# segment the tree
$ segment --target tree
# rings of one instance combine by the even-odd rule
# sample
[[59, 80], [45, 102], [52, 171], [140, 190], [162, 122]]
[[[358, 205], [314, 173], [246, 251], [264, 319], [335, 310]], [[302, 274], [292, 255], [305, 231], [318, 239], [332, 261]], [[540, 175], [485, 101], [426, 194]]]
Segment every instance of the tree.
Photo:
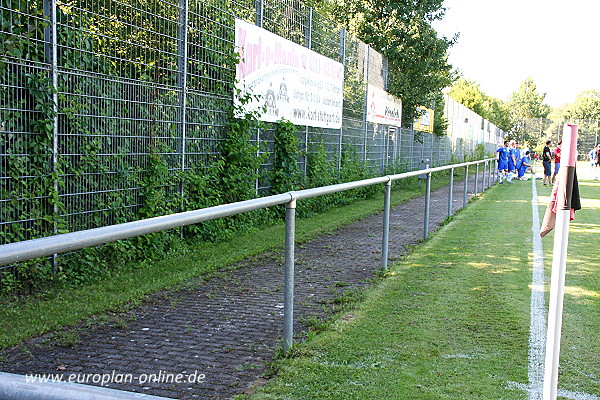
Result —
[[461, 104], [478, 114], [485, 117], [484, 115], [486, 111], [485, 108], [486, 96], [480, 89], [479, 84], [462, 78], [455, 82], [448, 93], [449, 96]]
[[519, 89], [511, 94], [508, 104], [514, 119], [546, 118], [552, 109], [543, 103], [546, 93], [538, 93], [537, 87], [532, 78], [530, 77], [524, 80], [520, 85]]
[[566, 107], [565, 116], [567, 119], [578, 120], [600, 120], [600, 91], [594, 90], [589, 90], [580, 93], [576, 98], [574, 102]]
[[598, 135], [600, 132], [600, 91], [596, 90], [587, 90], [578, 94], [574, 102], [565, 106], [562, 111], [563, 118], [559, 121], [568, 121], [578, 125], [579, 138], [578, 141], [580, 152], [586, 153], [592, 147], [598, 143]]
[[512, 123], [512, 133], [521, 140], [531, 143], [535, 143], [541, 140], [541, 136], [542, 128], [529, 129], [526, 121], [534, 119], [541, 121], [547, 117], [551, 113], [551, 108], [543, 103], [546, 93], [539, 93], [536, 85], [530, 76], [522, 82], [518, 90], [512, 93], [507, 104], [510, 111]]
[[486, 95], [480, 88], [478, 83], [461, 78], [453, 84], [448, 94], [452, 98], [488, 120], [503, 130], [508, 131], [512, 128], [512, 124], [509, 111], [505, 103], [498, 99]]
[[431, 106], [442, 89], [450, 85], [455, 77], [447, 58], [448, 49], [454, 44], [456, 38], [438, 37], [437, 33], [431, 26], [432, 22], [443, 18], [445, 10], [442, 6], [442, 0], [400, 1], [368, 0], [337, 0], [327, 1], [323, 0], [314, 3], [345, 27], [350, 32], [382, 54], [388, 59], [389, 79], [387, 91], [401, 98], [403, 103], [403, 120], [407, 123], [412, 122], [418, 112], [417, 106]]
[[506, 103], [496, 98], [491, 97], [487, 97], [485, 102], [486, 114], [485, 118], [492, 122], [498, 127], [504, 131], [509, 132], [513, 125], [512, 123], [509, 109]]

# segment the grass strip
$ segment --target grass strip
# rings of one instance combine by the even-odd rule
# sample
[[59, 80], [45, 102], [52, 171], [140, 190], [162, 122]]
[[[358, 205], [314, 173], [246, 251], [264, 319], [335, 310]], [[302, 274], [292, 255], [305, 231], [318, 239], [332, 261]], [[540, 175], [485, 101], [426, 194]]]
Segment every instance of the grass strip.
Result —
[[[365, 301], [336, 320], [328, 330], [297, 346], [292, 355], [276, 362], [277, 377], [248, 398], [255, 400], [277, 399], [524, 399], [527, 395], [509, 382], [528, 384], [528, 349], [532, 263], [531, 232], [531, 182], [515, 182], [493, 187], [431, 238], [391, 268], [389, 276], [367, 292]], [[584, 251], [571, 254], [565, 306], [566, 311], [563, 341], [566, 345], [560, 385], [585, 393], [598, 393], [598, 354], [592, 350], [599, 340], [598, 311], [600, 305], [597, 260], [598, 253], [587, 238], [575, 234], [578, 230], [589, 229], [597, 234], [599, 213], [590, 208], [589, 213], [579, 212], [577, 218], [582, 220], [572, 225], [574, 246], [586, 247]]]
[[[284, 247], [285, 224], [280, 222], [254, 231], [236, 234], [233, 238], [217, 243], [205, 243], [189, 249], [185, 253], [157, 261], [145, 262], [94, 283], [79, 287], [54, 289], [19, 300], [4, 299], [0, 315], [0, 350], [9, 347], [28, 339], [62, 327], [75, 325], [88, 318], [109, 312], [120, 312], [134, 307], [150, 294], [176, 286], [196, 277], [209, 275], [218, 270], [247, 258]], [[374, 197], [330, 210], [308, 218], [298, 219], [296, 226], [298, 242], [302, 242], [379, 212], [383, 209], [383, 193]], [[394, 185], [400, 189], [392, 191], [392, 205], [398, 205], [422, 194], [424, 190], [424, 184], [416, 184], [416, 179]], [[432, 190], [448, 184], [444, 174], [439, 174], [432, 182]]]

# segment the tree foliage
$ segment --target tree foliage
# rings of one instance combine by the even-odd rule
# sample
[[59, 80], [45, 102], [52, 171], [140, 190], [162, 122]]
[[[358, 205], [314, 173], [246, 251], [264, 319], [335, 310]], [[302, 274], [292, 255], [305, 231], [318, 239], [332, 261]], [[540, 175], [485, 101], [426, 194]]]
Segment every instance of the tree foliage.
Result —
[[483, 117], [485, 113], [485, 101], [488, 96], [484, 93], [481, 90], [478, 83], [462, 78], [455, 82], [448, 93], [448, 95], [461, 104]]
[[512, 93], [509, 99], [508, 104], [513, 120], [537, 118], [546, 118], [551, 111], [551, 108], [543, 103], [546, 93], [539, 93], [533, 78], [529, 77], [524, 80], [520, 85], [518, 90]]
[[527, 129], [527, 125], [525, 121], [533, 119], [542, 120], [549, 116], [551, 111], [551, 107], [542, 103], [547, 93], [539, 93], [533, 78], [529, 77], [524, 80], [520, 85], [518, 90], [512, 93], [507, 104], [510, 111], [513, 126], [512, 131], [515, 136], [521, 140], [531, 143], [536, 143], [540, 141], [542, 129]]
[[457, 38], [438, 37], [437, 33], [431, 26], [432, 22], [443, 18], [445, 10], [442, 6], [442, 0], [400, 1], [368, 0], [336, 0], [328, 1], [322, 0], [315, 3], [349, 31], [381, 53], [388, 59], [389, 79], [387, 91], [401, 98], [403, 103], [403, 121], [410, 123], [417, 115], [417, 106], [432, 106], [437, 95], [444, 88], [450, 85], [454, 79], [452, 67], [448, 62], [447, 55], [448, 50], [454, 43]]
[[494, 124], [504, 131], [510, 131], [513, 125], [511, 119], [510, 112], [506, 104], [500, 100], [486, 95], [480, 88], [478, 83], [461, 78], [453, 84], [448, 94], [452, 98]]
[[574, 102], [568, 105], [564, 111], [564, 115], [565, 119], [580, 120], [600, 120], [600, 91], [596, 90], [588, 90], [580, 93], [576, 98]]

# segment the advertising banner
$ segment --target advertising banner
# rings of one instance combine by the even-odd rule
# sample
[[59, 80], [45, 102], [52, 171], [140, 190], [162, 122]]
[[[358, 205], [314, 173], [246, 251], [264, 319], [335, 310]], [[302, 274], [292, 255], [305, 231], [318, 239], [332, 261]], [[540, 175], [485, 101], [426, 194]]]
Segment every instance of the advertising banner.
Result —
[[413, 128], [418, 131], [433, 133], [434, 123], [434, 110], [422, 106], [417, 108], [422, 115], [414, 121]]
[[[297, 125], [305, 125], [324, 128], [341, 129], [343, 100], [344, 68], [342, 64], [245, 21], [236, 19], [235, 24], [235, 46], [240, 55], [240, 60], [236, 69], [236, 87], [241, 95], [252, 94], [255, 98], [244, 106], [246, 111], [259, 111], [263, 121], [275, 122], [284, 118]], [[233, 99], [240, 105], [239, 97]]]
[[401, 100], [396, 98], [382, 89], [376, 87], [368, 83], [368, 102], [367, 121], [373, 123], [391, 125], [401, 127], [401, 120], [402, 104]]

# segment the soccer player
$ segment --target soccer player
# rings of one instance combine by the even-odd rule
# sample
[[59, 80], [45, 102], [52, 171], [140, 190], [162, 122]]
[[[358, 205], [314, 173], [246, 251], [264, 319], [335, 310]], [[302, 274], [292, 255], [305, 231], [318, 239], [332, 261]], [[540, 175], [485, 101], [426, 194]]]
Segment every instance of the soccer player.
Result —
[[553, 153], [554, 157], [554, 169], [551, 181], [552, 185], [554, 185], [556, 177], [558, 174], [560, 168], [561, 148], [562, 140], [559, 140], [558, 144], [557, 142], [557, 147], [555, 148]]
[[598, 177], [598, 171], [600, 168], [600, 146], [599, 144], [596, 148], [595, 159], [596, 165], [595, 178], [597, 181]]
[[528, 179], [524, 176], [526, 171], [529, 169], [532, 173], [534, 178], [535, 178], [535, 173], [531, 164], [530, 163], [531, 160], [530, 155], [530, 151], [527, 150], [521, 160], [519, 171], [518, 170], [520, 180], [526, 180]]
[[502, 184], [503, 180], [506, 176], [508, 171], [509, 147], [509, 140], [505, 140], [503, 146], [499, 147], [496, 151], [495, 157], [497, 162], [498, 168], [498, 175], [499, 183]]
[[510, 184], [511, 183], [516, 171], [516, 160], [515, 141], [513, 140], [509, 142], [509, 146], [508, 148], [509, 152], [508, 157], [508, 169], [507, 180]]
[[514, 147], [515, 164], [515, 168], [517, 176], [517, 180], [518, 178], [520, 181], [521, 175], [520, 177], [519, 172], [521, 168], [521, 162], [522, 154], [523, 154], [520, 148], [520, 144], [517, 142], [515, 142]]
[[551, 186], [551, 165], [552, 153], [550, 149], [550, 145], [553, 144], [551, 140], [546, 141], [546, 145], [543, 150], [542, 157], [543, 164], [544, 170], [544, 175], [543, 182], [544, 186]]
[[590, 162], [591, 171], [594, 178], [596, 180], [598, 179], [596, 169], [596, 153], [600, 145], [598, 145], [593, 148], [590, 151], [588, 155]]

